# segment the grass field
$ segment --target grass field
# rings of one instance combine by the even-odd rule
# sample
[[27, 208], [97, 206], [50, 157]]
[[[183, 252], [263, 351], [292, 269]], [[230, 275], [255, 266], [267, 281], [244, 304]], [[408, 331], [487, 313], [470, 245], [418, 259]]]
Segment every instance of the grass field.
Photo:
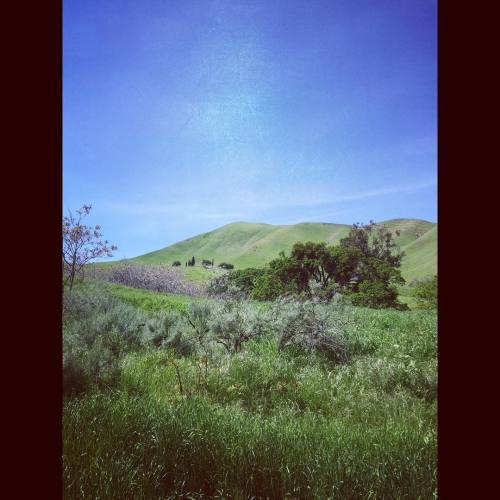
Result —
[[117, 284], [106, 284], [111, 293], [125, 302], [147, 312], [175, 309], [179, 311], [184, 311], [189, 303], [198, 302], [201, 298], [178, 294], [168, 293], [160, 293], [148, 290], [129, 287]]
[[[330, 243], [336, 243], [349, 232], [348, 225], [320, 223], [305, 223], [285, 226], [240, 222], [226, 225], [211, 232], [202, 234], [175, 244], [160, 250], [137, 257], [132, 260], [155, 264], [162, 263], [169, 265], [175, 260], [179, 260], [183, 263], [194, 255], [199, 263], [203, 259], [214, 259], [216, 264], [225, 261], [234, 264], [236, 268], [261, 267], [277, 256], [281, 250], [289, 252], [296, 241], [324, 241]], [[415, 219], [396, 219], [383, 222], [390, 230], [398, 230], [402, 233], [394, 239], [406, 254], [402, 266], [403, 277], [408, 280], [418, 277], [422, 278], [437, 273], [437, 224]], [[196, 281], [204, 281], [210, 274], [203, 269], [198, 267], [187, 270], [187, 278]]]
[[[241, 352], [228, 354], [215, 348], [207, 358], [199, 352], [184, 357], [169, 349], [138, 348], [122, 354], [113, 384], [100, 386], [64, 403], [64, 498], [148, 499], [179, 498], [354, 498], [434, 498], [436, 489], [436, 391], [437, 387], [436, 352], [436, 311], [373, 310], [329, 305], [336, 319], [343, 324], [348, 359], [344, 364], [332, 363], [319, 352], [307, 352], [292, 348], [280, 351], [274, 329], [246, 343]], [[185, 311], [194, 298], [107, 285], [107, 290], [144, 314], [167, 310]], [[88, 340], [90, 327], [114, 329], [106, 301], [102, 320], [87, 318], [87, 326], [81, 331]], [[80, 319], [69, 317], [65, 321], [66, 330], [73, 333], [72, 322]], [[116, 316], [117, 320], [133, 312], [123, 310]]]

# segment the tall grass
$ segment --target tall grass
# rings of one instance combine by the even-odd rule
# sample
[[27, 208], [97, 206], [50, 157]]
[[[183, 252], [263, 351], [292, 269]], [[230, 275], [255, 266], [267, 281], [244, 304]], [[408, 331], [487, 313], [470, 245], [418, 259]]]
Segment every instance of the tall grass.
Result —
[[346, 416], [334, 418], [311, 412], [298, 413], [292, 409], [283, 408], [269, 416], [248, 412], [236, 405], [216, 405], [200, 397], [160, 403], [148, 398], [116, 393], [92, 395], [83, 400], [75, 400], [67, 405], [64, 417], [64, 467], [67, 498], [170, 498], [198, 494], [224, 498], [431, 498], [435, 484], [435, 435], [423, 427], [425, 415], [394, 411], [374, 426]]
[[[396, 311], [341, 307], [334, 309], [335, 323], [343, 326], [343, 341], [348, 356], [344, 362], [335, 362], [321, 351], [304, 349], [298, 343], [279, 350], [279, 331], [287, 322], [285, 309], [277, 312], [271, 308], [259, 310], [268, 327], [259, 335], [246, 341], [242, 349], [231, 353], [215, 343], [209, 352], [199, 348], [184, 356], [173, 348], [140, 347], [119, 358], [119, 374], [112, 389], [94, 388], [81, 397], [66, 400], [64, 411], [64, 472], [65, 498], [154, 499], [177, 498], [389, 498], [432, 498], [436, 488], [436, 311]], [[234, 316], [228, 316], [218, 328], [229, 328]]]

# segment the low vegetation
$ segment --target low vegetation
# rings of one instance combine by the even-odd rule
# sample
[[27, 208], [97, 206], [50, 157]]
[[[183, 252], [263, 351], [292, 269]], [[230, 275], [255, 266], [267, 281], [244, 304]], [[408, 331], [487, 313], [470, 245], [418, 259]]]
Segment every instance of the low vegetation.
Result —
[[[184, 297], [182, 307], [164, 303], [171, 295], [89, 281], [64, 294], [64, 498], [431, 498], [436, 490], [436, 314], [434, 310], [406, 311], [369, 309], [313, 300], [282, 299], [264, 303], [252, 303], [246, 300], [212, 300]], [[144, 307], [148, 296], [157, 297], [156, 307]]]
[[418, 280], [414, 280], [411, 285], [412, 294], [416, 301], [416, 307], [422, 309], [432, 309], [437, 307], [437, 276], [435, 275], [434, 277], [425, 279]]

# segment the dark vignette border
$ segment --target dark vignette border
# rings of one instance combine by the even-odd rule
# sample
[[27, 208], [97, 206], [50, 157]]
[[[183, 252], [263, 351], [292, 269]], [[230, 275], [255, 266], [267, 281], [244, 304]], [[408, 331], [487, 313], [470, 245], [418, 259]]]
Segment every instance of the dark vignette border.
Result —
[[[3, 264], [9, 274], [3, 281], [4, 298], [2, 312], [3, 325], [2, 362], [4, 388], [2, 414], [9, 421], [2, 427], [8, 448], [3, 447], [6, 466], [3, 470], [2, 492], [6, 498], [62, 498], [62, 344], [61, 323], [62, 301], [60, 250], [61, 242], [62, 186], [62, 0], [53, 0], [49, 2], [28, 2], [5, 4], [2, 10], [4, 53], [2, 79], [7, 88], [2, 95], [9, 117], [4, 119], [4, 128], [10, 135], [8, 139], [4, 133], [3, 151], [12, 153], [3, 162], [2, 174], [3, 199], [2, 236]], [[8, 487], [13, 493], [4, 494]]]
[[[492, 42], [488, 38], [488, 16], [495, 23], [497, 18], [483, 7], [477, 9], [466, 3], [438, 0], [438, 272], [439, 278], [438, 311], [438, 498], [491, 498], [497, 473], [495, 469], [498, 459], [492, 448], [491, 459], [488, 455], [492, 437], [484, 409], [492, 404], [492, 394], [499, 389], [487, 387], [498, 375], [483, 373], [489, 368], [488, 351], [498, 354], [491, 343], [494, 326], [488, 325], [488, 314], [495, 311], [495, 306], [487, 303], [498, 295], [497, 290], [489, 297], [487, 286], [496, 285], [490, 274], [490, 263], [497, 258], [486, 249], [496, 246], [489, 238], [492, 233], [491, 220], [492, 210], [479, 213], [473, 209], [483, 206], [486, 199], [491, 199], [485, 175], [490, 161], [482, 157], [487, 141], [487, 121], [477, 115], [480, 110], [488, 110], [490, 105], [487, 101], [485, 84], [480, 79], [485, 64], [491, 69], [493, 58], [486, 53]], [[484, 219], [490, 224], [482, 226]]]

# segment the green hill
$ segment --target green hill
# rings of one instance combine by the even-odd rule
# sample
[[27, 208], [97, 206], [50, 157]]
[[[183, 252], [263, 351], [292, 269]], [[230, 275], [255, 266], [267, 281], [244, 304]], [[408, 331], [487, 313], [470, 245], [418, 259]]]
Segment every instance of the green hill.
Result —
[[402, 248], [406, 254], [403, 260], [402, 271], [404, 278], [409, 282], [413, 279], [433, 275], [437, 273], [437, 225], [435, 225], [419, 238], [403, 247]]
[[[223, 261], [232, 263], [236, 268], [261, 267], [278, 255], [280, 251], [289, 252], [296, 241], [324, 241], [328, 243], [336, 243], [349, 232], [349, 225], [325, 223], [301, 223], [293, 225], [273, 225], [261, 223], [235, 222], [174, 244], [162, 249], [131, 259], [139, 262], [155, 264], [163, 263], [170, 264], [176, 259], [183, 263], [194, 255], [199, 264], [204, 259], [214, 260], [216, 265]], [[437, 224], [415, 219], [395, 219], [381, 222], [392, 230], [399, 230], [401, 234], [395, 240], [406, 253], [402, 268], [403, 276], [408, 280], [418, 277], [434, 274], [437, 268]]]

